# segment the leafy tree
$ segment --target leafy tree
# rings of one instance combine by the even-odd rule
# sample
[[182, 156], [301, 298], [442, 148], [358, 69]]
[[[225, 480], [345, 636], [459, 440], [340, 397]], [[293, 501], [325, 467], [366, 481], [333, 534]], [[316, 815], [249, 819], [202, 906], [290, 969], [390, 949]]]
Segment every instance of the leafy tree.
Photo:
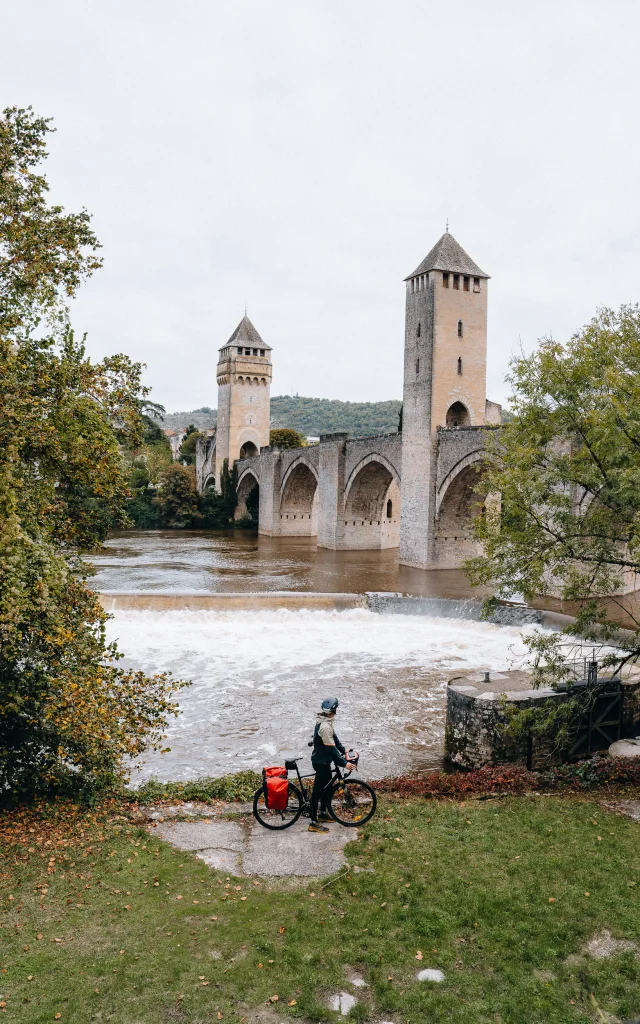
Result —
[[76, 552], [101, 544], [111, 528], [126, 525], [127, 468], [121, 446], [136, 447], [143, 437], [139, 406], [147, 393], [140, 380], [141, 366], [120, 355], [91, 364], [69, 326], [65, 301], [98, 266], [97, 243], [86, 213], [70, 214], [46, 203], [47, 181], [34, 170], [44, 157], [49, 121], [12, 107], [0, 116], [0, 803], [56, 791], [92, 794], [120, 780], [127, 758], [160, 744], [168, 716], [177, 710], [171, 699], [178, 685], [162, 674], [152, 678], [117, 667], [118, 651], [105, 641], [106, 616], [97, 597], [85, 585], [86, 570]]
[[270, 431], [269, 444], [282, 449], [290, 449], [307, 446], [306, 437], [292, 428], [279, 428]]
[[228, 459], [224, 459], [221, 474], [221, 486], [220, 491], [227, 523], [233, 521], [236, 508], [238, 503], [237, 492], [238, 473], [236, 463], [230, 471]]
[[[576, 621], [561, 634], [537, 634], [532, 641], [536, 681], [558, 681], [567, 677], [574, 652], [571, 638], [584, 637], [596, 646], [614, 638], [619, 649], [602, 660], [619, 668], [640, 658], [640, 625], [634, 603], [619, 596], [620, 591], [636, 585], [640, 567], [640, 308], [636, 305], [613, 310], [603, 309], [565, 345], [546, 339], [532, 355], [512, 360], [510, 377], [514, 418], [495, 434], [485, 475], [489, 490], [501, 494], [501, 507], [489, 505], [477, 524], [477, 534], [484, 544], [484, 554], [467, 563], [472, 582], [492, 586], [498, 599], [520, 591], [528, 600], [538, 596], [560, 599], [577, 612]], [[618, 627], [621, 619], [632, 628], [622, 635]]]
[[196, 446], [199, 439], [202, 435], [192, 423], [186, 429], [185, 436], [181, 444], [179, 451], [179, 461], [184, 465], [194, 465], [196, 457]]
[[185, 466], [178, 464], [174, 464], [165, 470], [161, 477], [158, 494], [154, 501], [160, 511], [162, 524], [170, 528], [195, 528], [202, 525], [203, 515], [200, 509], [199, 496], [196, 489], [195, 473], [192, 467]]

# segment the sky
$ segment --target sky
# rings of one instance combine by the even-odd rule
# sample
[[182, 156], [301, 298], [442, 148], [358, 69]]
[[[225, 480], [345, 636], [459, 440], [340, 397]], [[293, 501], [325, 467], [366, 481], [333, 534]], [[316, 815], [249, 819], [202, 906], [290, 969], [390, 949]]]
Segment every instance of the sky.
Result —
[[489, 274], [488, 398], [505, 401], [509, 357], [522, 348], [529, 353], [543, 335], [565, 340], [602, 306], [640, 301], [640, 138], [638, 134], [640, 3], [615, 0], [537, 0], [533, 3], [412, 0], [151, 0], [6, 0], [1, 9], [5, 44], [0, 69], [0, 106], [28, 106], [55, 121], [47, 169], [52, 199], [70, 210], [88, 208], [103, 248], [104, 268], [83, 286], [71, 310], [75, 330], [87, 333], [87, 350], [95, 359], [121, 350], [146, 364], [145, 381], [169, 412], [216, 405], [216, 355], [248, 308], [249, 317], [273, 351], [273, 393], [359, 401], [399, 398], [402, 394], [405, 276], [416, 267], [450, 223], [450, 231], [485, 272]]

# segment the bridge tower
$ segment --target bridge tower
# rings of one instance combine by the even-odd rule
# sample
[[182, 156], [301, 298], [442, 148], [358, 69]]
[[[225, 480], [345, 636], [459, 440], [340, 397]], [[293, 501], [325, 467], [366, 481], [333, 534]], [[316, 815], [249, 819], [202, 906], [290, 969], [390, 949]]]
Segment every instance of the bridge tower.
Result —
[[489, 278], [468, 255], [447, 230], [415, 271], [406, 278], [406, 305], [404, 366], [400, 554], [400, 563], [425, 568], [434, 567], [434, 540], [437, 437], [439, 430], [483, 425], [494, 420], [496, 407], [486, 402], [487, 286]]
[[218, 401], [215, 468], [216, 483], [219, 488], [224, 459], [228, 460], [229, 468], [238, 459], [259, 454], [260, 448], [269, 445], [270, 421], [270, 387], [272, 378], [271, 347], [264, 342], [246, 314], [225, 345], [220, 348], [217, 367]]

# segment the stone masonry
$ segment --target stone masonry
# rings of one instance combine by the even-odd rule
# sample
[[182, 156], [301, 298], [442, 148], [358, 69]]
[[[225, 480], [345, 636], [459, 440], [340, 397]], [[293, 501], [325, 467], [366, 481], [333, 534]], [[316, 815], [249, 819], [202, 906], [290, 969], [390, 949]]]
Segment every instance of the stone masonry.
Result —
[[271, 378], [271, 351], [246, 316], [221, 351], [217, 374], [219, 392], [217, 437], [199, 440], [196, 458], [198, 488], [219, 482], [224, 459], [238, 463], [238, 519], [247, 513], [246, 500], [259, 487], [259, 533], [269, 536], [304, 536], [317, 538], [317, 546], [333, 549], [374, 549], [399, 547], [400, 562], [422, 568], [455, 568], [478, 550], [470, 529], [471, 519], [491, 497], [482, 490], [480, 469], [488, 434], [500, 424], [501, 406], [486, 400], [487, 292], [488, 278], [447, 231], [407, 280], [404, 358], [403, 431], [382, 436], [352, 439], [346, 434], [323, 435], [318, 445], [283, 451], [269, 447], [269, 394]]

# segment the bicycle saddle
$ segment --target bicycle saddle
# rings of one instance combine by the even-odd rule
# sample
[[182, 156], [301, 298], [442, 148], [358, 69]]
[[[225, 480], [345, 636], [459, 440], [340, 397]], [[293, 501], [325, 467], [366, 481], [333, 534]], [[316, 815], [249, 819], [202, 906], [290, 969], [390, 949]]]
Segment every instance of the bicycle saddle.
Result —
[[300, 756], [295, 758], [289, 758], [285, 760], [285, 768], [288, 770], [295, 770], [296, 763], [304, 757]]

